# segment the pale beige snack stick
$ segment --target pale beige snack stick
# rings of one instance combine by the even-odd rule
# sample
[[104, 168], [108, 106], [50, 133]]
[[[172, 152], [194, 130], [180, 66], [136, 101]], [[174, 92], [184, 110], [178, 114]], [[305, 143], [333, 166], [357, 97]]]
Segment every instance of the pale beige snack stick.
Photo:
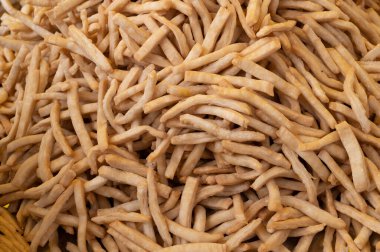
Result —
[[[141, 213], [147, 216], [151, 217], [150, 208], [149, 210], [148, 193], [147, 185], [145, 184], [138, 184], [137, 187], [136, 197], [138, 201], [140, 213]], [[153, 223], [151, 222], [146, 222], [142, 224], [142, 232], [150, 239], [155, 242], [157, 241], [156, 234], [153, 228]]]
[[323, 147], [338, 141], [340, 140], [339, 135], [336, 131], [335, 131], [328, 134], [321, 138], [314, 141], [306, 142], [302, 143], [298, 145], [298, 149], [301, 151], [316, 150], [323, 148]]
[[43, 219], [40, 227], [34, 237], [31, 243], [30, 248], [31, 251], [37, 251], [37, 248], [43, 236], [49, 227], [54, 221], [56, 219], [57, 215], [60, 211], [66, 202], [72, 194], [74, 189], [72, 184], [65, 191], [57, 200], [53, 206], [48, 212]]
[[248, 103], [264, 111], [274, 120], [279, 123], [291, 128], [290, 124], [291, 124], [289, 120], [280, 112], [267, 102], [263, 98], [251, 91], [245, 88], [237, 89], [232, 88], [216, 87], [212, 87], [212, 90], [219, 95], [224, 96], [228, 98], [234, 98]]
[[271, 33], [282, 32], [291, 30], [295, 25], [296, 23], [296, 21], [291, 20], [281, 23], [272, 24], [263, 26], [256, 34], [257, 37], [262, 37], [270, 34]]
[[69, 33], [77, 44], [86, 54], [89, 59], [96, 63], [96, 65], [100, 66], [103, 71], [110, 72], [114, 71], [108, 60], [90, 40], [78, 29], [74, 26], [70, 25], [72, 26], [69, 26]]
[[[244, 49], [240, 53], [241, 55], [247, 57], [253, 61], [257, 61], [264, 58], [280, 48], [281, 46], [279, 39], [273, 38], [266, 38], [268, 37], [257, 40], [253, 43]], [[230, 53], [225, 56], [219, 60], [202, 69], [202, 71], [216, 73], [222, 70], [231, 64], [232, 60], [239, 54], [234, 53]], [[236, 75], [239, 71], [238, 67], [233, 66], [222, 72], [226, 75]], [[219, 69], [221, 70], [213, 70], [214, 68]], [[264, 50], [257, 50], [261, 48]]]
[[202, 144], [212, 142], [214, 142], [218, 140], [218, 138], [212, 135], [205, 132], [193, 132], [195, 133], [190, 133], [179, 135], [174, 136], [170, 139], [170, 143], [174, 145], [178, 145], [189, 144], [189, 145], [196, 144]]
[[278, 76], [274, 74], [263, 68], [259, 65], [244, 59], [245, 58], [239, 58], [237, 57], [231, 62], [235, 65], [247, 72], [258, 78], [269, 81], [269, 82], [273, 82], [276, 88], [293, 98], [297, 98], [299, 94], [299, 91], [287, 82]]
[[219, 241], [223, 236], [222, 234], [213, 234], [202, 232], [197, 231], [190, 228], [187, 228], [171, 220], [167, 219], [167, 220], [169, 227], [170, 232], [178, 236], [183, 239], [193, 243], [202, 242], [202, 243], [213, 242]]
[[118, 124], [124, 124], [128, 123], [132, 121], [134, 117], [143, 112], [143, 108], [145, 104], [153, 98], [154, 91], [157, 80], [157, 76], [155, 71], [152, 71], [149, 75], [145, 86], [143, 95], [139, 101], [134, 105], [127, 112], [124, 116], [118, 118], [116, 117], [115, 119]]
[[192, 214], [193, 209], [196, 198], [196, 194], [198, 189], [199, 183], [199, 179], [192, 177], [189, 176], [186, 180], [185, 186], [182, 193], [179, 209], [179, 212], [177, 220], [179, 224], [183, 225], [185, 227], [189, 227], [191, 226]]
[[151, 152], [147, 158], [148, 163], [149, 162], [152, 162], [158, 158], [161, 154], [166, 152], [167, 148], [168, 148], [170, 143], [173, 136], [177, 135], [180, 131], [180, 129], [178, 128], [172, 128], [168, 131], [167, 136], [168, 137], [161, 142], [160, 143], [153, 152]]
[[182, 30], [186, 38], [186, 40], [189, 46], [192, 47], [197, 43], [194, 40], [190, 25], [186, 23], [182, 26]]
[[361, 212], [352, 207], [337, 201], [334, 201], [334, 204], [338, 211], [343, 213], [358, 221], [365, 226], [371, 230], [377, 233], [380, 231], [377, 226], [378, 220], [377, 220], [371, 216]]
[[303, 114], [296, 112], [292, 110], [286, 106], [280, 104], [272, 101], [270, 100], [267, 101], [272, 105], [287, 117], [293, 121], [294, 121], [305, 126], [312, 126], [313, 124], [315, 119], [312, 117], [303, 115]]
[[175, 103], [180, 100], [180, 97], [178, 97], [174, 95], [165, 95], [155, 99], [148, 102], [144, 105], [143, 110], [145, 114], [148, 114], [152, 112], [158, 111], [170, 105]]
[[300, 217], [290, 218], [285, 220], [273, 221], [270, 226], [270, 229], [271, 231], [276, 230], [280, 230], [295, 229], [301, 227], [305, 227], [313, 225], [316, 225], [316, 222], [312, 219], [311, 218], [306, 216], [304, 216]]
[[341, 30], [345, 31], [345, 30], [349, 32], [356, 47], [360, 52], [362, 56], [365, 56], [367, 53], [367, 49], [365, 43], [365, 39], [361, 36], [360, 31], [354, 24], [348, 21], [337, 20], [333, 20], [335, 21], [330, 22], [331, 25], [340, 29]]
[[[151, 36], [147, 38], [138, 50], [134, 55], [134, 58], [139, 61], [143, 60], [153, 49], [167, 34], [169, 32], [169, 28], [166, 26], [161, 26], [159, 29], [154, 32]], [[174, 18], [170, 21], [174, 24], [177, 25], [183, 22], [184, 17], [183, 15], [179, 15]]]
[[324, 181], [326, 181], [329, 175], [329, 171], [328, 170], [320, 160], [314, 152], [308, 151], [299, 151], [298, 148], [301, 142], [297, 136], [289, 131], [289, 130], [283, 127], [279, 127], [281, 128], [277, 131], [277, 134], [280, 138], [282, 142], [287, 144], [290, 148], [308, 163], [316, 174]]
[[25, 60], [26, 55], [28, 54], [29, 50], [27, 47], [28, 46], [22, 46], [19, 51], [12, 65], [12, 67], [7, 78], [3, 84], [4, 89], [8, 92], [11, 91], [15, 84], [16, 84], [17, 78], [20, 73], [21, 67], [20, 69], [21, 62]]
[[380, 98], [380, 89], [375, 85], [375, 81], [370, 77], [368, 73], [364, 71], [362, 67], [357, 63], [349, 52], [341, 45], [337, 45], [336, 49], [345, 59], [350, 65], [355, 68], [355, 71], [358, 76], [359, 79], [368, 90], [370, 92], [377, 98]]
[[371, 29], [372, 25], [365, 19], [362, 18], [360, 13], [361, 12], [357, 13], [357, 8], [355, 8], [342, 1], [339, 1], [335, 3], [343, 12], [349, 16], [351, 20], [355, 23], [361, 31], [367, 35], [371, 42], [378, 43], [380, 40], [380, 35], [375, 32], [376, 31]]
[[87, 213], [85, 199], [85, 193], [84, 188], [83, 181], [77, 180], [75, 180], [74, 185], [74, 196], [79, 219], [78, 228], [78, 247], [81, 252], [83, 252], [87, 250], [86, 245], [86, 240], [87, 218]]
[[214, 115], [227, 120], [236, 124], [244, 128], [247, 128], [249, 124], [249, 120], [246, 117], [239, 113], [233, 110], [226, 108], [216, 107], [218, 106], [201, 105], [192, 112], [195, 114], [203, 114]]
[[234, 43], [236, 44], [231, 44], [225, 47], [218, 50], [202, 56], [195, 59], [190, 60], [174, 67], [173, 72], [177, 73], [181, 72], [185, 72], [186, 70], [190, 70], [195, 69], [213, 62], [226, 55], [233, 52], [238, 52], [246, 48], [247, 44], [245, 43]]
[[186, 38], [185, 36], [179, 28], [170, 21], [165, 18], [161, 16], [156, 13], [153, 13], [152, 16], [154, 18], [161, 23], [165, 25], [172, 31], [176, 38], [179, 46], [180, 47], [181, 55], [185, 58], [188, 54], [190, 50], [188, 45], [187, 44]]
[[369, 133], [371, 129], [370, 122], [368, 118], [367, 117], [365, 109], [362, 104], [358, 96], [355, 94], [354, 89], [354, 83], [356, 82], [356, 78], [352, 67], [346, 77], [344, 84], [344, 92], [349, 100], [351, 106], [354, 113], [357, 118], [357, 120], [361, 125], [362, 129], [365, 133]]
[[236, 219], [241, 221], [243, 222], [247, 222], [247, 220], [244, 211], [244, 206], [243, 201], [240, 194], [235, 194], [237, 195], [233, 195], [233, 206], [235, 217]]
[[27, 48], [33, 48], [34, 44], [35, 43], [31, 43], [28, 41], [24, 40], [14, 39], [8, 38], [4, 36], [1, 36], [0, 39], [0, 45], [2, 46], [6, 46], [11, 49], [15, 50], [19, 50], [24, 44]]
[[162, 131], [157, 130], [151, 126], [141, 125], [128, 130], [118, 134], [115, 134], [109, 139], [110, 143], [115, 144], [119, 144], [125, 142], [126, 142], [137, 139], [142, 135], [146, 133], [148, 133], [155, 137], [160, 138], [164, 138], [166, 137], [166, 133]]
[[102, 80], [99, 84], [98, 91], [98, 103], [97, 112], [98, 110], [97, 117], [97, 141], [100, 148], [105, 149], [108, 147], [108, 142], [107, 123], [107, 119], [105, 115], [105, 113], [103, 109], [103, 102], [104, 96], [106, 92], [106, 82]]
[[230, 13], [230, 14], [227, 20], [224, 28], [220, 37], [215, 46], [215, 50], [217, 50], [234, 42], [237, 38], [238, 34], [242, 33], [241, 32], [237, 27], [236, 25], [238, 21], [237, 20], [237, 14], [235, 9], [233, 5], [229, 3], [226, 6]]
[[202, 21], [203, 25], [204, 34], [206, 34], [211, 24], [212, 20], [212, 18], [207, 7], [203, 1], [198, 1], [192, 0], [190, 1], [193, 7], [198, 13]]
[[37, 176], [44, 182], [52, 178], [53, 176], [51, 170], [50, 164], [50, 160], [52, 152], [52, 149], [54, 145], [54, 141], [53, 134], [51, 129], [49, 129], [45, 134], [41, 140], [40, 150], [38, 156], [38, 166], [36, 172]]
[[250, 115], [252, 114], [252, 110], [248, 105], [241, 102], [230, 99], [226, 99], [219, 96], [211, 95], [197, 95], [188, 98], [182, 102], [177, 104], [164, 113], [161, 117], [159, 121], [164, 122], [174, 117], [183, 111], [193, 106], [204, 104], [214, 105], [222, 107], [226, 107], [239, 112]]
[[288, 160], [286, 160], [284, 156], [281, 154], [275, 152], [262, 146], [261, 147], [242, 144], [229, 141], [222, 141], [222, 143], [223, 147], [232, 152], [241, 154], [250, 155], [257, 158], [262, 159], [272, 164], [280, 166], [286, 168], [290, 168], [290, 164]]
[[272, 167], [268, 170], [261, 174], [254, 182], [251, 186], [253, 189], [257, 191], [258, 190], [265, 185], [268, 181], [277, 177], [290, 177], [290, 178], [294, 177], [294, 173], [289, 170], [284, 168], [273, 166], [275, 167]]
[[122, 252], [131, 250], [140, 252], [144, 252], [147, 251], [136, 244], [131, 240], [127, 238], [113, 228], [109, 228], [107, 231], [107, 233], [109, 233], [114, 238], [117, 245], [117, 249], [121, 251]]
[[[316, 111], [328, 124], [330, 128], [334, 128], [336, 124], [337, 123], [335, 119], [323, 105], [314, 95], [312, 91], [307, 87], [300, 83], [292, 74], [288, 73], [286, 75], [288, 80], [293, 82], [295, 85], [300, 91], [304, 97], [308, 97], [308, 101], [310, 104]], [[290, 68], [290, 72], [296, 71], [294, 68]]]
[[119, 201], [119, 202], [123, 203], [131, 199], [128, 196], [118, 189], [111, 187], [106, 186], [102, 186], [98, 188], [92, 191], [97, 194], [108, 198], [112, 198]]
[[275, 181], [276, 180], [269, 180], [266, 187], [268, 191], [268, 210], [273, 211], [278, 211], [282, 209], [283, 208], [281, 202], [281, 193], [279, 188]]
[[185, 146], [183, 145], [177, 145], [176, 147], [175, 145], [173, 152], [166, 169], [165, 172], [165, 177], [169, 179], [173, 179], [176, 172], [179, 167], [179, 165], [183, 156], [185, 150]]
[[128, 225], [123, 224], [117, 221], [110, 224], [110, 227], [114, 228], [115, 230], [119, 232], [124, 236], [125, 236], [129, 239], [140, 244], [144, 249], [151, 250], [156, 250], [162, 248], [161, 246], [160, 246], [138, 231], [127, 226]]
[[305, 185], [307, 192], [308, 197], [310, 202], [314, 204], [316, 203], [317, 193], [317, 189], [311, 179], [311, 175], [310, 174], [303, 165], [298, 159], [296, 153], [295, 153], [286, 145], [282, 145], [282, 149], [285, 155], [290, 161], [292, 165], [293, 171], [299, 176], [301, 180]]
[[157, 197], [157, 189], [155, 183], [155, 174], [152, 168], [148, 168], [147, 176], [148, 192], [148, 199], [149, 203], [150, 211], [152, 215], [153, 219], [157, 226], [159, 232], [161, 236], [164, 240], [167, 245], [170, 246], [172, 245], [172, 239], [169, 233], [168, 227], [164, 216], [161, 212], [158, 202]]
[[242, 242], [246, 239], [251, 236], [254, 231], [255, 233], [256, 228], [261, 224], [262, 220], [259, 218], [253, 220], [244, 227], [234, 234], [228, 237], [228, 239], [226, 242], [227, 247], [232, 250], [239, 246], [241, 242]]
[[252, 26], [256, 24], [258, 21], [260, 17], [261, 3], [263, 2], [260, 0], [250, 0], [248, 3], [247, 10], [246, 21], [248, 26]]
[[52, 35], [48, 30], [34, 23], [31, 17], [18, 10], [13, 7], [11, 2], [8, 0], [2, 0], [1, 2], [5, 10], [19, 20], [24, 24], [43, 38], [47, 36]]
[[[103, 166], [99, 168], [99, 175], [107, 179], [120, 183], [136, 186], [136, 187], [140, 184], [144, 184], [146, 183], [146, 179], [136, 174], [124, 171], [120, 171], [110, 167], [104, 166]], [[163, 197], [168, 198], [172, 189], [168, 186], [160, 183], [157, 185], [158, 189], [158, 194]]]
[[9, 154], [10, 153], [24, 146], [31, 144], [35, 144], [41, 142], [42, 138], [43, 138], [44, 134], [34, 134], [36, 135], [31, 135], [23, 137], [20, 138], [15, 140], [8, 143], [6, 150]]
[[290, 230], [282, 230], [274, 232], [264, 243], [263, 243], [259, 246], [258, 251], [262, 252], [267, 251], [269, 251], [283, 244], [286, 239], [287, 239], [290, 232]]
[[228, 247], [224, 244], [214, 243], [191, 243], [189, 244], [184, 244], [176, 245], [158, 250], [156, 251], [161, 252], [173, 252], [178, 251], [189, 252], [193, 251], [206, 252], [226, 252]]
[[369, 185], [369, 180], [368, 173], [364, 158], [363, 153], [357, 140], [351, 128], [346, 121], [336, 125], [336, 128], [341, 140], [343, 145], [345, 148], [348, 154], [352, 171], [352, 175], [354, 184], [356, 191], [361, 192], [366, 191]]
[[260, 141], [264, 140], [264, 135], [260, 133], [252, 131], [231, 131], [220, 127], [216, 124], [208, 121], [199, 117], [194, 116], [189, 114], [185, 114], [180, 117], [180, 121], [186, 124], [192, 125], [192, 126], [205, 131], [206, 132], [219, 138], [219, 139], [237, 141], [237, 142], [254, 141]]
[[355, 198], [356, 202], [361, 210], [364, 212], [367, 206], [364, 200], [361, 196], [356, 190], [354, 186], [348, 176], [340, 169], [339, 169], [337, 164], [336, 163], [326, 151], [322, 151], [319, 153], [319, 157], [327, 164], [329, 168], [332, 172], [334, 174], [344, 187], [346, 187], [350, 194]]
[[306, 24], [307, 25], [304, 25], [303, 29], [307, 35], [310, 41], [318, 52], [318, 53], [326, 65], [332, 72], [336, 74], [340, 72], [337, 66], [326, 49], [319, 37], [318, 37], [310, 26]]
[[[180, 64], [184, 61], [181, 55], [177, 50], [176, 48], [168, 38], [163, 38], [161, 42], [160, 41], [160, 46], [165, 55], [171, 63], [171, 64], [175, 65]], [[144, 19], [144, 23], [147, 27], [151, 33], [154, 33], [159, 28], [155, 21], [151, 18], [148, 15], [148, 17]], [[183, 21], [175, 18], [171, 21], [175, 22], [179, 21], [179, 22]], [[165, 28], [165, 32], [170, 30], [166, 29]], [[166, 28], [168, 27], [163, 27]]]
[[[124, 128], [120, 125], [119, 125], [115, 122], [115, 118], [112, 107], [112, 101], [117, 91], [118, 87], [118, 83], [116, 80], [112, 80], [108, 89], [104, 96], [103, 102], [102, 103], [104, 116], [110, 124], [110, 126], [114, 129], [119, 133], [123, 132]], [[102, 84], [100, 85], [104, 85], [106, 84]], [[101, 104], [97, 105], [100, 106], [100, 105]]]
[[268, 95], [273, 96], [273, 85], [269, 82], [265, 80], [258, 80], [250, 79], [242, 77], [223, 75], [225, 76], [210, 73], [206, 73], [195, 71], [186, 71], [185, 74], [184, 81], [187, 81], [203, 83], [217, 84], [224, 80], [225, 80], [234, 85], [238, 87], [245, 87], [268, 94]]
[[18, 129], [16, 134], [16, 138], [18, 138], [25, 135], [30, 123], [32, 114], [31, 112], [34, 108], [36, 103], [33, 98], [33, 94], [38, 93], [39, 79], [39, 69], [38, 67], [40, 62], [41, 54], [39, 46], [35, 46], [31, 53], [31, 60], [30, 64], [28, 68], [28, 74], [26, 78], [25, 91], [28, 95], [23, 98], [22, 107], [19, 124]]
[[[68, 107], [71, 119], [73, 123], [74, 129], [76, 132], [84, 152], [88, 155], [89, 151], [93, 146], [93, 144], [88, 133], [83, 120], [80, 109], [79, 105], [78, 88], [78, 84], [72, 81], [71, 86], [71, 87], [68, 93], [67, 99]], [[92, 167], [92, 169], [95, 169], [95, 167]], [[93, 170], [93, 173], [97, 171]]]
[[203, 54], [207, 54], [211, 52], [215, 45], [217, 39], [230, 14], [230, 13], [229, 9], [222, 7], [220, 7], [215, 17], [211, 23], [209, 28], [208, 31], [205, 36], [202, 44], [203, 50]]
[[324, 9], [319, 4], [309, 1], [305, 1], [301, 2], [290, 0], [286, 0], [282, 2], [280, 2], [279, 6], [280, 10], [282, 8], [291, 8], [302, 9], [308, 11], [321, 11]]
[[292, 230], [289, 234], [289, 237], [301, 237], [309, 235], [312, 235], [317, 233], [321, 231], [325, 228], [326, 225], [324, 224], [318, 224], [316, 225], [310, 226], [308, 227], [300, 228]]
[[285, 205], [293, 207], [299, 210], [310, 217], [311, 218], [321, 223], [324, 223], [329, 226], [336, 228], [344, 228], [346, 224], [345, 224], [343, 220], [340, 219], [333, 216], [327, 212], [318, 208], [314, 205], [306, 201], [295, 198], [297, 197], [289, 196], [282, 196], [281, 199], [282, 203]]
[[317, 21], [322, 22], [326, 22], [334, 20], [339, 18], [340, 16], [339, 12], [335, 11], [336, 10], [324, 11], [304, 12], [295, 10], [291, 10], [287, 9], [289, 10], [281, 10], [278, 12], [282, 15], [281, 16], [287, 19], [291, 19], [298, 16], [304, 15], [308, 16]]

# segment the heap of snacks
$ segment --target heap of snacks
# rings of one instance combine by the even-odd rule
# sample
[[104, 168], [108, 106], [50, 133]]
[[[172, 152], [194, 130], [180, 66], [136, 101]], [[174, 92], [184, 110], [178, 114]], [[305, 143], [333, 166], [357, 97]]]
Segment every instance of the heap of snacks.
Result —
[[[11, 236], [6, 243], [0, 235], [0, 251], [35, 251], [44, 246], [53, 251], [118, 251], [308, 251], [318, 243], [323, 244], [324, 251], [369, 251], [380, 248], [380, 87], [380, 6], [377, 0], [305, 0], [141, 0], [134, 2], [127, 0], [1, 0], [0, 49], [0, 206], [8, 205], [29, 244], [20, 242], [20, 236]], [[12, 223], [9, 229], [20, 230], [9, 216], [0, 220], [0, 231], [6, 230], [2, 222]]]

